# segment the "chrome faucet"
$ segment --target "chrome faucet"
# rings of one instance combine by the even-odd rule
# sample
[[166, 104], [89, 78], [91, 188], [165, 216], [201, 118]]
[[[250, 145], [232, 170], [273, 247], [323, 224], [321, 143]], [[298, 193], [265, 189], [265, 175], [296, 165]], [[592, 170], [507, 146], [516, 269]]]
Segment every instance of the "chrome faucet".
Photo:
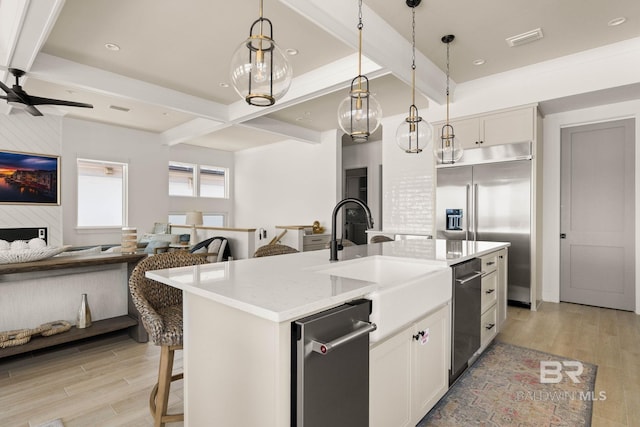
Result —
[[337, 253], [338, 255], [339, 246], [337, 240], [336, 232], [337, 224], [337, 215], [340, 208], [344, 205], [348, 203], [355, 203], [361, 206], [365, 212], [366, 216], [367, 224], [367, 228], [369, 229], [373, 228], [373, 221], [370, 209], [362, 200], [355, 198], [345, 198], [337, 203], [337, 204], [333, 210], [332, 217], [332, 224], [330, 246], [330, 261], [337, 261], [338, 259]]

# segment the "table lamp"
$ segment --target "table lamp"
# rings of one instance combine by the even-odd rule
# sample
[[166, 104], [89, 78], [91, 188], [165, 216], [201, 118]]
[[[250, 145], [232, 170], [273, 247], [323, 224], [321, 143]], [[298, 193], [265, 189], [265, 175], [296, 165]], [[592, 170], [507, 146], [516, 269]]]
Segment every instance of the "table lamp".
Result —
[[192, 245], [196, 243], [197, 237], [196, 226], [203, 224], [203, 213], [200, 211], [190, 211], [186, 213], [186, 217], [185, 224], [192, 227], [190, 239], [190, 244]]

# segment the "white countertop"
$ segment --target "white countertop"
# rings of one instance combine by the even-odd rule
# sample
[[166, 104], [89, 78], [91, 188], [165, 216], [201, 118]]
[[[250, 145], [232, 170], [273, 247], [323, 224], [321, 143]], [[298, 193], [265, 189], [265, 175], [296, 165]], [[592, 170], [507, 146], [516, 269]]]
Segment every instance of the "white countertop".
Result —
[[[286, 322], [365, 296], [379, 288], [377, 283], [327, 275], [313, 272], [320, 267], [335, 264], [330, 262], [328, 249], [293, 254], [249, 259], [146, 272], [147, 277], [185, 291], [275, 322]], [[404, 240], [398, 241], [347, 247], [339, 253], [339, 260], [345, 260], [377, 255], [427, 260], [446, 265], [451, 265], [507, 247], [510, 243], [432, 240]]]

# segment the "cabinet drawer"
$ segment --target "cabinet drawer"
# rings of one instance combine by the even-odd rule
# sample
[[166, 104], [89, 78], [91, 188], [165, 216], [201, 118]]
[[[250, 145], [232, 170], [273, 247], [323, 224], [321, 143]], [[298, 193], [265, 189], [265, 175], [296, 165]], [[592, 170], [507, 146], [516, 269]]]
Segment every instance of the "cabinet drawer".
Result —
[[484, 274], [486, 274], [496, 270], [497, 269], [498, 253], [499, 252], [495, 252], [481, 257], [481, 262], [482, 264], [481, 269]]
[[325, 247], [330, 240], [330, 235], [326, 234], [320, 234], [316, 235], [307, 235], [303, 236], [303, 251], [308, 251], [325, 249]]
[[483, 313], [490, 307], [495, 304], [497, 300], [498, 286], [498, 274], [495, 270], [490, 273], [482, 277], [481, 286], [482, 291], [481, 298], [481, 313]]
[[491, 308], [481, 316], [481, 347], [484, 348], [497, 334], [497, 308], [495, 305]]

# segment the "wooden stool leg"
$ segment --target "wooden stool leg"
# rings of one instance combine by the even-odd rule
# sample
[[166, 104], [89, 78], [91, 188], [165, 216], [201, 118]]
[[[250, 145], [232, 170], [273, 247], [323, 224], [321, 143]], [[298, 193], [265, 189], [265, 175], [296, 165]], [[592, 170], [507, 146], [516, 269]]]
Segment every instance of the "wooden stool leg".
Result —
[[181, 346], [161, 346], [161, 350], [158, 379], [158, 382], [151, 392], [150, 399], [150, 407], [151, 413], [154, 418], [154, 427], [164, 427], [166, 422], [172, 422], [183, 421], [184, 414], [167, 415], [167, 411], [170, 387], [171, 382], [183, 378], [183, 374], [179, 374], [172, 376], [173, 363], [174, 359], [174, 353], [176, 349], [181, 349]]

